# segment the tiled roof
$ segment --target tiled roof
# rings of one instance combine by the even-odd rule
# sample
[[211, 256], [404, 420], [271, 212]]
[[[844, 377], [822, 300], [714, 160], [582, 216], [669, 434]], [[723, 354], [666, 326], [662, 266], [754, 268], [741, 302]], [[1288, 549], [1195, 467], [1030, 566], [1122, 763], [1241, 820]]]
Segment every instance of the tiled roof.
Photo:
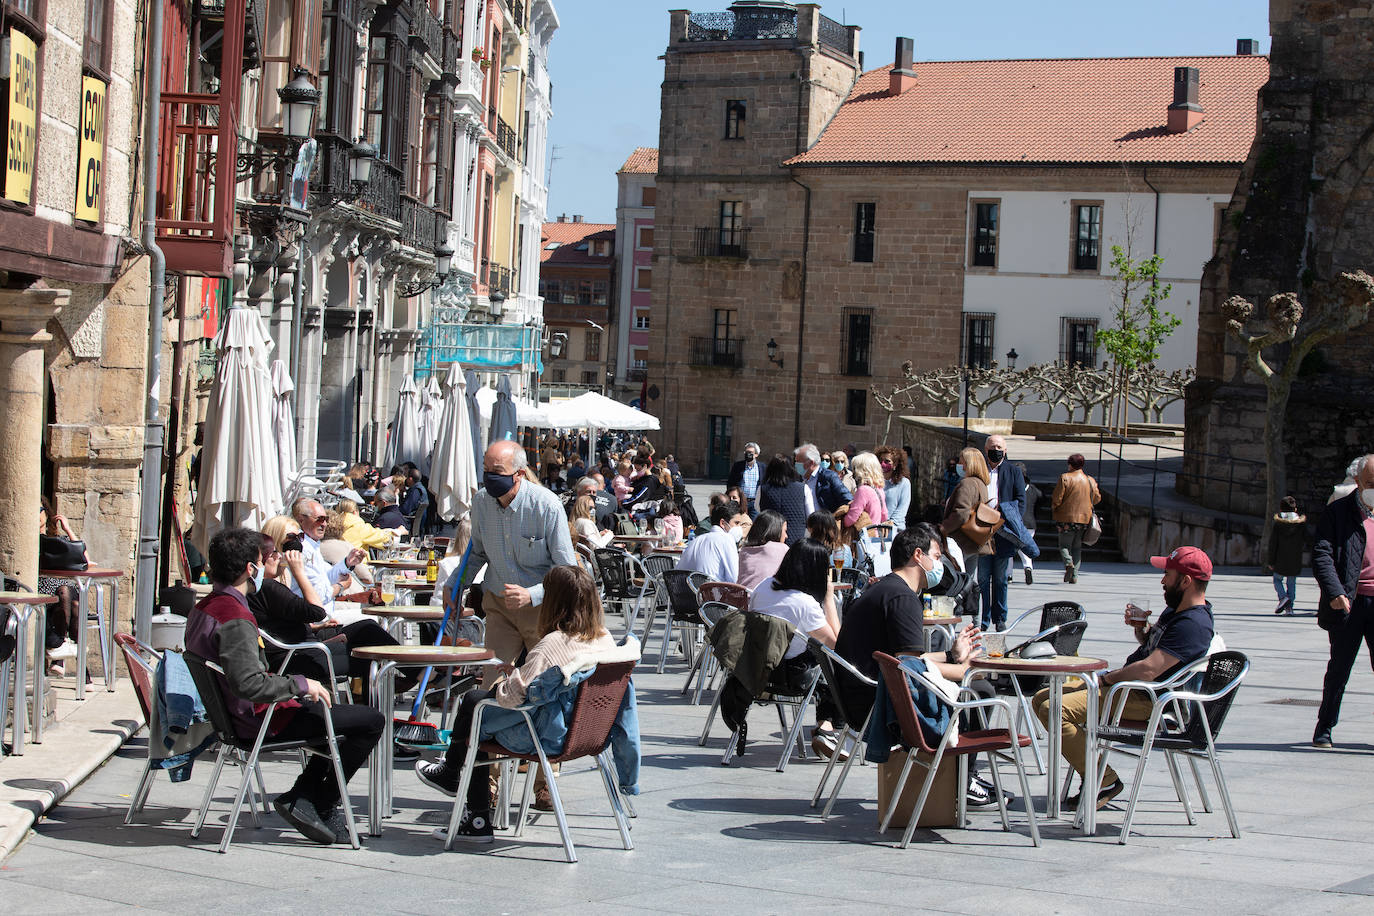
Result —
[[656, 174], [658, 167], [658, 148], [637, 147], [617, 173], [639, 173]]
[[[1268, 79], [1269, 63], [1265, 56], [1229, 56], [939, 62], [915, 63], [916, 84], [899, 96], [888, 96], [891, 66], [863, 74], [817, 142], [807, 151], [787, 161], [789, 165], [851, 165], [865, 163], [1240, 163], [1248, 154], [1257, 127], [1257, 92]], [[1204, 110], [1200, 124], [1185, 133], [1171, 134], [1164, 130], [1172, 97], [1174, 67], [1191, 66], [1200, 70], [1199, 103]]]
[[[610, 241], [610, 250], [614, 251], [615, 225], [580, 222], [544, 222], [541, 232], [540, 262], [554, 261], [561, 264], [595, 266], [605, 264], [611, 257], [592, 257], [587, 250], [577, 250], [577, 244], [594, 240]], [[557, 247], [550, 249], [549, 244], [557, 242]]]

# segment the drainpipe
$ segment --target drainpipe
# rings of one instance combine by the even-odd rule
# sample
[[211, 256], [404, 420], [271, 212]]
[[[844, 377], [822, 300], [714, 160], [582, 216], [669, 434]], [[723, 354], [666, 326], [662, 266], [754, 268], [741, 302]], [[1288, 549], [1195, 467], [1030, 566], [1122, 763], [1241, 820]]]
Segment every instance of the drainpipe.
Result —
[[804, 350], [809, 246], [809, 227], [811, 215], [811, 204], [812, 190], [793, 175], [789, 175], [790, 180], [803, 188], [805, 192], [799, 307], [794, 406], [794, 449], [801, 444], [800, 425], [803, 374], [802, 370]]
[[162, 310], [166, 280], [166, 258], [156, 242], [156, 195], [160, 140], [160, 119], [163, 29], [163, 5], [161, 0], [149, 0], [150, 19], [145, 57], [145, 80], [147, 87], [147, 108], [144, 135], [142, 244], [149, 256], [150, 266], [149, 334], [146, 363], [145, 436], [141, 481], [141, 499], [139, 544], [135, 579], [134, 636], [146, 643], [151, 640], [151, 618], [156, 597], [160, 504], [159, 477], [163, 465], [164, 429], [159, 415], [162, 336]]
[[1142, 178], [1144, 182], [1151, 190], [1154, 194], [1155, 201], [1153, 227], [1153, 241], [1152, 254], [1159, 254], [1159, 223], [1161, 200], [1161, 196], [1160, 191], [1148, 180], [1148, 168], [1143, 168], [1142, 173]]

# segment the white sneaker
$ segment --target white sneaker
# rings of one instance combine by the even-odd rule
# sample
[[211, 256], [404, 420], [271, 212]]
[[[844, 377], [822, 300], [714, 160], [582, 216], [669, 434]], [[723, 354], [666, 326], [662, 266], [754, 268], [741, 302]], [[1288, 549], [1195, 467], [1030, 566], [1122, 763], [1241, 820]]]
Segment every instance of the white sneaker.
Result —
[[73, 658], [77, 657], [78, 649], [76, 643], [69, 639], [65, 639], [61, 646], [47, 651], [47, 658], [54, 660], [61, 660]]

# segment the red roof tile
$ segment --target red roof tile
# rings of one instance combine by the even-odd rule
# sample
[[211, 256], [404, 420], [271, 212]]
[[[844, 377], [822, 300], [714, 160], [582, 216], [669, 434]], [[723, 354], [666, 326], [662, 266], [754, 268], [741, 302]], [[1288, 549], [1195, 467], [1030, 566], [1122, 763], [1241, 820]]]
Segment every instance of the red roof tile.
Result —
[[[610, 250], [614, 251], [615, 225], [580, 222], [556, 222], [544, 222], [541, 232], [540, 262], [554, 261], [571, 265], [582, 264], [588, 266], [595, 266], [607, 263], [611, 257], [592, 257], [587, 250], [578, 250], [576, 245], [596, 239], [610, 242]], [[550, 250], [549, 245], [556, 242], [557, 246]]]
[[639, 173], [656, 174], [658, 167], [658, 148], [637, 147], [617, 173]]
[[[789, 165], [848, 165], [866, 163], [1092, 163], [1111, 162], [1162, 163], [1240, 163], [1247, 157], [1257, 127], [1257, 92], [1268, 79], [1269, 63], [1265, 56], [1228, 56], [938, 62], [915, 63], [916, 85], [899, 96], [888, 96], [890, 66], [863, 74], [822, 135], [808, 151], [787, 161]], [[1199, 103], [1205, 109], [1200, 124], [1185, 133], [1171, 134], [1166, 131], [1167, 108], [1173, 98], [1173, 70], [1182, 65], [1200, 69]]]

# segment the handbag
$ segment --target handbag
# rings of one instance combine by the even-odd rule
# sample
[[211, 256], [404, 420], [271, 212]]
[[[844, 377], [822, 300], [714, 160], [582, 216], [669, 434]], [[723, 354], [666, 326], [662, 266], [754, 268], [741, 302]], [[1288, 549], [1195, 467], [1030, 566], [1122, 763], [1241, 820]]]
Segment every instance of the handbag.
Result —
[[88, 562], [86, 558], [86, 545], [81, 541], [75, 541], [56, 536], [39, 535], [39, 570], [67, 571], [84, 571], [88, 569]]
[[1101, 522], [1099, 517], [1095, 512], [1092, 513], [1090, 522], [1083, 535], [1082, 544], [1089, 547], [1094, 546], [1100, 539], [1102, 532]]
[[1005, 522], [1001, 512], [985, 503], [979, 503], [969, 517], [964, 521], [959, 530], [962, 535], [977, 546], [981, 547], [989, 542], [994, 535], [1001, 529]]

